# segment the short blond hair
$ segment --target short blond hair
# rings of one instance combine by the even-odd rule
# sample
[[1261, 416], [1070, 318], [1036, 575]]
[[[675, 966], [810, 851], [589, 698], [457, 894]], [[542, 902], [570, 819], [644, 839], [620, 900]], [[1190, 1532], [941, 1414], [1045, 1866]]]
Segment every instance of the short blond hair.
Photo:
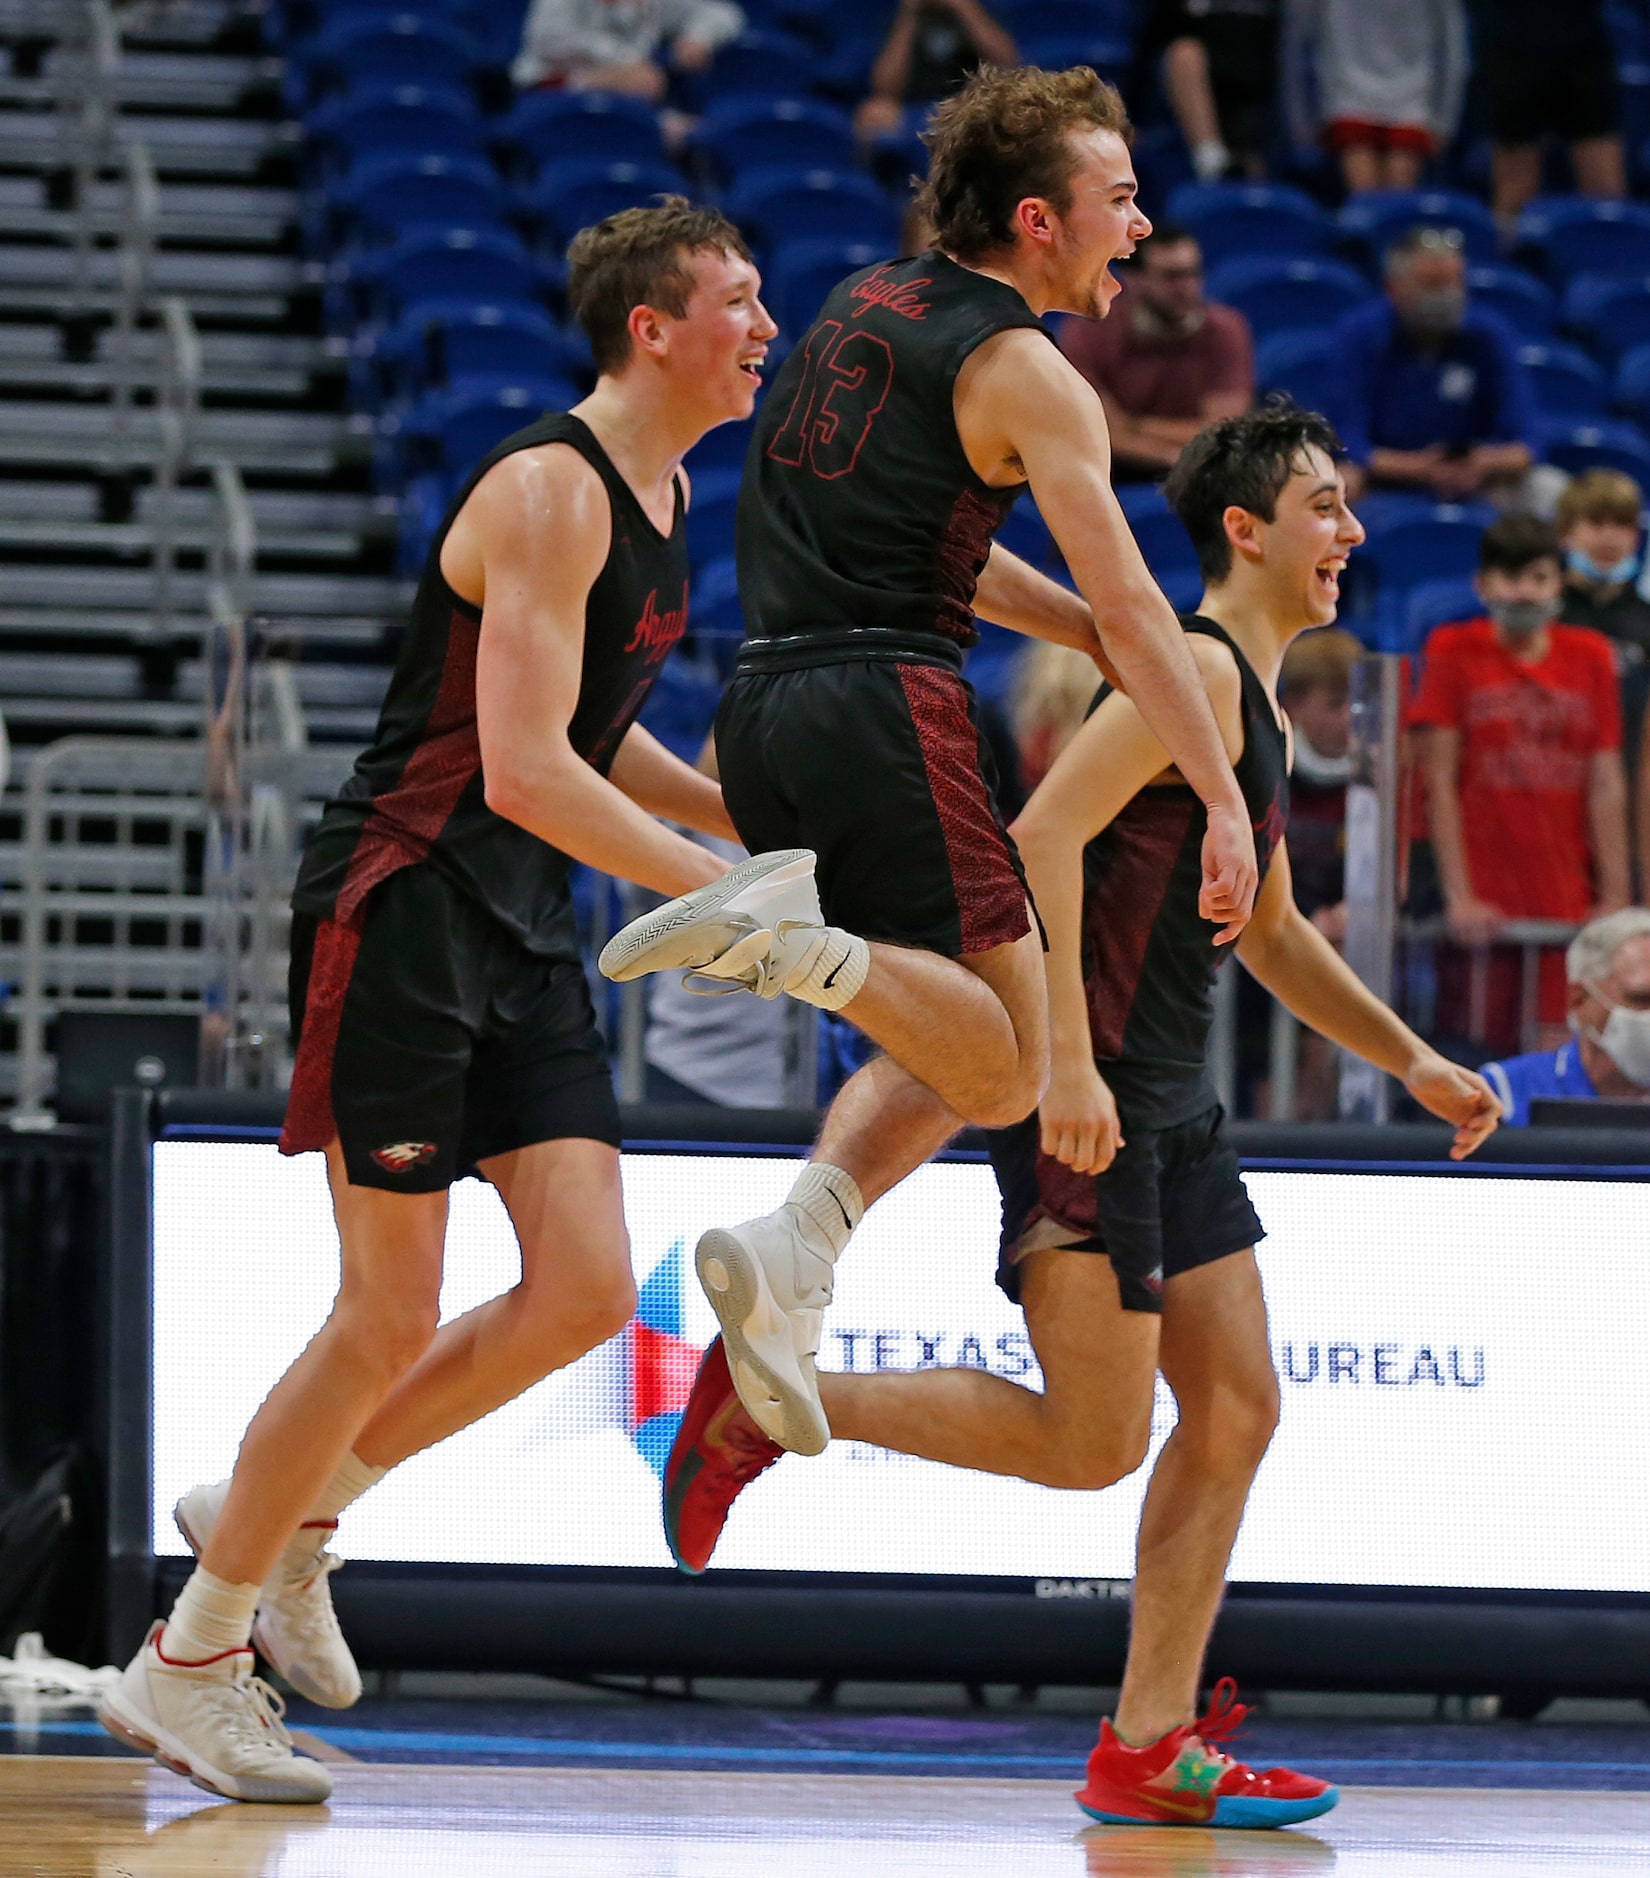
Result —
[[1035, 787], [1084, 720], [1102, 682], [1092, 659], [1087, 654], [1051, 642], [1035, 641], [1022, 653], [1015, 673], [1010, 708], [1011, 724], [1027, 787]]
[[1643, 494], [1637, 482], [1624, 471], [1597, 466], [1572, 480], [1561, 493], [1556, 510], [1557, 527], [1565, 533], [1578, 522], [1612, 522], [1631, 527], [1638, 527], [1643, 506]]

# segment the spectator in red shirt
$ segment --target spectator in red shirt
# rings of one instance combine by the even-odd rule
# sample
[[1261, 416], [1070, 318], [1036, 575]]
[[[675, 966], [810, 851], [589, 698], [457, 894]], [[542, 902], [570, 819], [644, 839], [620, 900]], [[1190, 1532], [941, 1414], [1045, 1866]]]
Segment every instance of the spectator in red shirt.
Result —
[[1068, 316], [1059, 334], [1061, 349], [1098, 392], [1108, 413], [1115, 469], [1121, 478], [1152, 479], [1167, 475], [1186, 443], [1209, 423], [1247, 411], [1254, 396], [1253, 339], [1246, 319], [1237, 310], [1205, 300], [1201, 250], [1195, 236], [1178, 225], [1162, 223], [1139, 248], [1117, 306], [1105, 322]]
[[[1555, 530], [1534, 517], [1500, 518], [1485, 531], [1476, 586], [1488, 618], [1440, 627], [1431, 635], [1410, 722], [1423, 732], [1421, 755], [1436, 860], [1449, 930], [1462, 947], [1488, 946], [1511, 919], [1581, 922], [1622, 907], [1629, 898], [1626, 796], [1619, 697], [1611, 645], [1598, 631], [1555, 623], [1563, 588], [1563, 556]], [[1498, 1051], [1520, 1047], [1521, 962], [1515, 949], [1497, 947], [1490, 958], [1483, 1041]], [[1439, 958], [1439, 1030], [1465, 1037], [1470, 977], [1468, 954], [1444, 947]], [[1543, 1024], [1562, 1024], [1566, 997], [1562, 946], [1543, 955], [1539, 1007]]]

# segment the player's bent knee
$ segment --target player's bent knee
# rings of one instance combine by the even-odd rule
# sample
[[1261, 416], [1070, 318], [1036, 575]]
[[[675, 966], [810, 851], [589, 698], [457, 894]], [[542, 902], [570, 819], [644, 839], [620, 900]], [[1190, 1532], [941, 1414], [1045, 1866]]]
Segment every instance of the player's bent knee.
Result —
[[1122, 1430], [1107, 1438], [1087, 1437], [1060, 1445], [1051, 1453], [1042, 1484], [1067, 1490], [1098, 1491], [1111, 1487], [1135, 1472], [1145, 1461], [1150, 1445], [1149, 1422], [1143, 1431]]
[[371, 1312], [348, 1311], [334, 1318], [334, 1333], [345, 1343], [356, 1369], [373, 1375], [386, 1387], [394, 1384], [416, 1364], [432, 1344], [439, 1326], [439, 1305], [408, 1303], [391, 1307], [381, 1303]]

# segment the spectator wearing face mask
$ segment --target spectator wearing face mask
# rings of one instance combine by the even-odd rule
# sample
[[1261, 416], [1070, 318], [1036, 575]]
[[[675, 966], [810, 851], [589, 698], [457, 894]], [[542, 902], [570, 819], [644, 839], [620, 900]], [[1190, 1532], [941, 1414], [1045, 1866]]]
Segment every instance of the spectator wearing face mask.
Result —
[[[1640, 543], [1643, 499], [1638, 483], [1621, 471], [1599, 468], [1577, 477], [1560, 495], [1556, 518], [1566, 558], [1566, 576], [1560, 616], [1569, 624], [1592, 627], [1608, 636], [1615, 648], [1621, 687], [1628, 765], [1642, 783], [1650, 782], [1637, 755], [1646, 732], [1650, 685], [1650, 601], [1644, 597]], [[1650, 829], [1642, 812], [1639, 819], [1640, 842], [1650, 842]], [[1650, 894], [1650, 880], [1641, 876], [1641, 890]]]
[[[1448, 927], [1460, 947], [1488, 946], [1509, 920], [1583, 921], [1620, 909], [1629, 899], [1626, 786], [1621, 753], [1621, 718], [1613, 652], [1607, 639], [1592, 629], [1557, 623], [1564, 565], [1555, 529], [1531, 516], [1506, 516], [1485, 529], [1476, 584], [1487, 617], [1436, 629], [1427, 641], [1423, 674], [1409, 720], [1418, 733], [1433, 847]], [[1518, 1046], [1522, 961], [1516, 949], [1503, 946], [1490, 952], [1484, 1041], [1497, 1052]], [[1438, 1029], [1448, 1036], [1467, 1037], [1471, 963], [1466, 952], [1440, 947]], [[1567, 995], [1560, 949], [1542, 960], [1539, 1011], [1544, 1025], [1563, 1022]]]
[[1352, 459], [1376, 485], [1422, 491], [1448, 503], [1513, 495], [1534, 462], [1535, 405], [1529, 380], [1518, 358], [1515, 337], [1498, 315], [1470, 304], [1461, 236], [1453, 229], [1420, 226], [1395, 243], [1384, 258], [1385, 297], [1345, 314], [1334, 330], [1337, 392], [1329, 412]]
[[1575, 937], [1566, 954], [1571, 1036], [1556, 1048], [1484, 1064], [1482, 1070], [1503, 1103], [1505, 1125], [1527, 1125], [1532, 1101], [1544, 1098], [1650, 1102], [1650, 910], [1632, 906], [1590, 923]]

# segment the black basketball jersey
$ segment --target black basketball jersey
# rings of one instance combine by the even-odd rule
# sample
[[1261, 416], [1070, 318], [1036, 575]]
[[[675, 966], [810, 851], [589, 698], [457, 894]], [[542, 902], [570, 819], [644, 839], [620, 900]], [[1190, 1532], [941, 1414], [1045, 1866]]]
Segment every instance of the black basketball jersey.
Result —
[[932, 252], [860, 271], [831, 291], [818, 319], [781, 368], [758, 416], [747, 460], [737, 520], [739, 587], [751, 654], [784, 641], [840, 639], [844, 629], [880, 629], [951, 650], [973, 643], [973, 594], [994, 534], [1022, 488], [993, 489], [975, 474], [961, 446], [953, 409], [954, 380], [966, 357], [995, 332], [1042, 325], [1016, 290]]
[[[1083, 969], [1096, 1062], [1118, 1102], [1123, 1129], [1170, 1127], [1211, 1107], [1217, 1098], [1206, 1064], [1213, 1018], [1213, 983], [1231, 947], [1213, 944], [1217, 927], [1198, 914], [1206, 815], [1202, 801], [1187, 784], [1176, 782], [1143, 789], [1084, 850]], [[1187, 631], [1217, 638], [1232, 650], [1240, 673], [1243, 749], [1233, 768], [1252, 824], [1262, 881], [1285, 828], [1288, 800], [1287, 740], [1266, 687], [1224, 629], [1194, 614], [1183, 619]]]
[[461, 507], [484, 473], [508, 454], [554, 442], [571, 444], [600, 475], [609, 495], [613, 527], [609, 555], [588, 596], [579, 697], [566, 734], [575, 752], [604, 775], [641, 708], [665, 657], [686, 629], [689, 566], [680, 482], [671, 533], [662, 536], [583, 420], [551, 412], [503, 441], [477, 467], [454, 500], [432, 544], [412, 608], [410, 624], [371, 745], [309, 839], [292, 905], [319, 918], [354, 919], [370, 889], [402, 867], [425, 861], [492, 914], [532, 952], [577, 958], [567, 855], [486, 806], [476, 711], [476, 664], [483, 612], [454, 592], [440, 570], [441, 547]]

